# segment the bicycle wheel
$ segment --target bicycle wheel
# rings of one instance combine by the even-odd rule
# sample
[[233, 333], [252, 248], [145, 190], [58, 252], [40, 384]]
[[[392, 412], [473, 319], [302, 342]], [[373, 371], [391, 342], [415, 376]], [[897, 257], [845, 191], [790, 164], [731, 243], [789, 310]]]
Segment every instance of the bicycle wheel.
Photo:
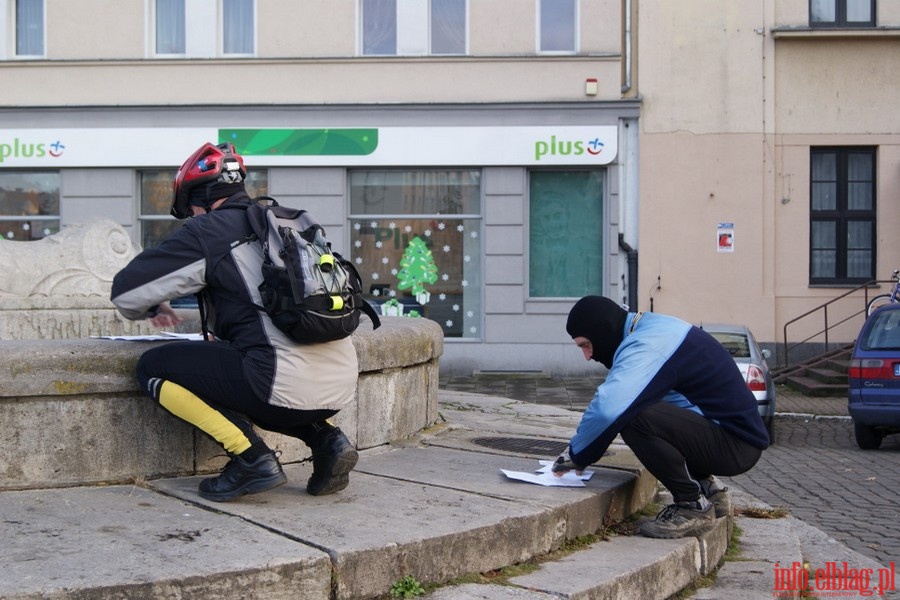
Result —
[[872, 314], [876, 310], [882, 306], [886, 305], [891, 303], [891, 294], [883, 294], [873, 297], [869, 302], [867, 306], [867, 316]]

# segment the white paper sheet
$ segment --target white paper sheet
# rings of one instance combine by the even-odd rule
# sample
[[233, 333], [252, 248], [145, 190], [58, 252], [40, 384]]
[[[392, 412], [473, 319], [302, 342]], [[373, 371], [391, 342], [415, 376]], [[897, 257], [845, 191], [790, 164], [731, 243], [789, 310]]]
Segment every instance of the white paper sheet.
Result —
[[559, 477], [552, 473], [552, 467], [553, 461], [542, 460], [538, 463], [542, 466], [533, 473], [513, 471], [501, 469], [501, 472], [508, 478], [544, 486], [567, 487], [585, 487], [584, 481], [589, 480], [594, 472], [590, 471], [585, 471], [580, 475], [573, 471], [570, 471]]
[[95, 339], [104, 339], [124, 341], [170, 341], [179, 340], [200, 341], [204, 338], [201, 333], [188, 333], [160, 332], [159, 334], [147, 335], [132, 335], [110, 336], [90, 336]]

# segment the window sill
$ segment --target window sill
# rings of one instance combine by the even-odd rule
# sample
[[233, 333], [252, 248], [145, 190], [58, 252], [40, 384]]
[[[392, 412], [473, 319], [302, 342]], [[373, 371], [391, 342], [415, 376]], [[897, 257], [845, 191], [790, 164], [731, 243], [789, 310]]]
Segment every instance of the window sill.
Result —
[[878, 27], [856, 28], [815, 28], [805, 26], [801, 27], [775, 27], [770, 31], [774, 39], [810, 40], [821, 39], [848, 39], [871, 38], [883, 39], [900, 37], [900, 27]]

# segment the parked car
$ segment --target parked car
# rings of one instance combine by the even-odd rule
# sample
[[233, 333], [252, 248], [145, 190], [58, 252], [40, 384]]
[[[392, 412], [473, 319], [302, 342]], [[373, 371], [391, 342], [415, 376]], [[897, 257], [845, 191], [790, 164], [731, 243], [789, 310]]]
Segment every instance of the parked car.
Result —
[[853, 421], [857, 444], [862, 449], [877, 449], [886, 435], [900, 432], [900, 303], [892, 303], [879, 308], [867, 317], [854, 346], [849, 367], [848, 411]]
[[766, 361], [770, 356], [770, 352], [760, 348], [751, 331], [746, 326], [737, 324], [704, 324], [700, 326], [726, 348], [734, 359], [747, 384], [757, 401], [759, 412], [767, 428], [771, 443], [775, 442], [775, 428], [776, 390], [772, 376]]

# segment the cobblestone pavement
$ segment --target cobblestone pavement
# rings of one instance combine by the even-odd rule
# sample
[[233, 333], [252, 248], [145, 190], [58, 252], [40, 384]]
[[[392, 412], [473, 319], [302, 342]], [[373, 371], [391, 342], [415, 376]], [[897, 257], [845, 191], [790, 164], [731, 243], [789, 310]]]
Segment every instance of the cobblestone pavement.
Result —
[[[733, 478], [734, 483], [769, 505], [786, 508], [797, 518], [824, 531], [843, 544], [885, 565], [900, 561], [900, 436], [888, 436], [878, 451], [862, 451], [856, 445], [851, 421], [846, 416], [846, 400], [842, 398], [811, 398], [780, 388], [777, 397], [776, 444], [765, 451], [756, 467], [747, 473]], [[600, 379], [588, 378], [552, 378], [548, 376], [506, 374], [471, 376], [441, 376], [441, 389], [481, 393], [583, 411], [593, 394]]]

